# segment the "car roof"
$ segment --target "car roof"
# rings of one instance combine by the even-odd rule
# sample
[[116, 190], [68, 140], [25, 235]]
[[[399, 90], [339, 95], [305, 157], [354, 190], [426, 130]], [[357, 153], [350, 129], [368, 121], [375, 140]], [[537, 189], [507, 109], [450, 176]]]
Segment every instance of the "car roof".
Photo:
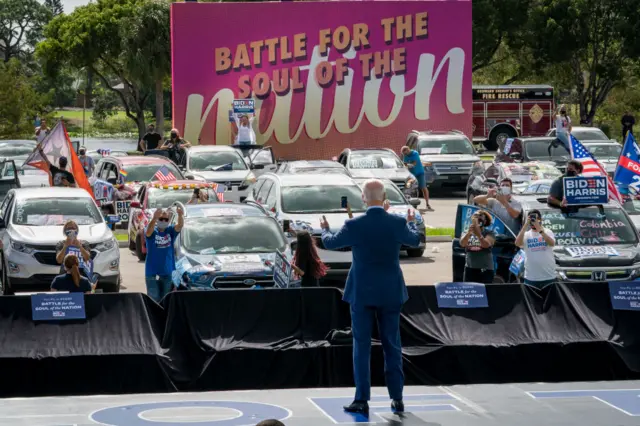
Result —
[[455, 139], [459, 139], [461, 138], [468, 139], [466, 135], [461, 132], [456, 130], [444, 131], [434, 131], [429, 130], [425, 131], [414, 131], [415, 134], [418, 135], [419, 139], [427, 139], [425, 138], [434, 139], [444, 140]]
[[108, 156], [103, 158], [103, 160], [108, 159], [112, 161], [121, 165], [131, 165], [162, 164], [175, 164], [168, 159], [164, 157], [156, 156], [124, 156], [118, 157]]
[[[188, 152], [201, 152], [212, 151], [233, 152], [238, 152], [237, 148], [231, 146], [225, 145], [196, 145], [198, 146], [193, 146], [187, 149]], [[262, 146], [260, 146], [255, 149], [262, 148]]]
[[21, 200], [39, 198], [92, 198], [92, 196], [85, 190], [81, 188], [51, 187], [34, 187], [32, 188], [20, 188], [15, 190], [16, 199]]
[[341, 163], [331, 160], [294, 160], [296, 161], [291, 161], [286, 164], [291, 168], [315, 168], [319, 167], [330, 168], [345, 168]]
[[268, 217], [263, 210], [256, 206], [244, 203], [214, 203], [210, 204], [203, 204], [185, 205], [185, 215], [187, 219], [224, 216], [259, 216]]
[[556, 140], [556, 138], [554, 137], [523, 137], [519, 138], [515, 138], [523, 142], [530, 142], [541, 141], [548, 142]]
[[579, 126], [572, 126], [572, 130], [587, 131], [591, 131], [604, 132], [599, 128], [595, 127]]
[[340, 174], [308, 173], [310, 174], [293, 174], [289, 175], [285, 174], [277, 175], [273, 174], [269, 174], [279, 180], [282, 186], [290, 187], [297, 186], [326, 186], [349, 185], [355, 184], [352, 178], [346, 175]]
[[351, 149], [349, 150], [351, 154], [356, 153], [378, 153], [395, 154], [395, 152], [390, 149], [384, 148], [366, 148], [362, 149]]
[[148, 188], [154, 187], [159, 188], [172, 188], [177, 185], [180, 186], [185, 186], [192, 189], [195, 188], [212, 187], [216, 184], [207, 183], [200, 181], [188, 180], [177, 180], [166, 183], [152, 182], [148, 182], [144, 185]]

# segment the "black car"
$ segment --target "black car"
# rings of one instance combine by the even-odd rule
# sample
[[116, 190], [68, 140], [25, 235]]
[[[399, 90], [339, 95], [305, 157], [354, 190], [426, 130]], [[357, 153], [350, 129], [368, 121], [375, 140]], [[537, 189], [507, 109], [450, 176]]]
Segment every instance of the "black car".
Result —
[[495, 158], [496, 162], [512, 163], [537, 161], [553, 163], [563, 174], [566, 169], [566, 164], [571, 158], [570, 152], [565, 148], [563, 144], [553, 137], [537, 137], [535, 138], [518, 138], [508, 139], [500, 145]]

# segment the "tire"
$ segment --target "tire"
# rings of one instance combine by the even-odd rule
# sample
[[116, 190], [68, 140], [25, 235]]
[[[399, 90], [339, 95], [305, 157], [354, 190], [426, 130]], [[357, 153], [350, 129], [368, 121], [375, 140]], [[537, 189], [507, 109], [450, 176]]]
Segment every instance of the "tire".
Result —
[[145, 261], [146, 257], [146, 253], [143, 253], [142, 248], [142, 236], [139, 232], [136, 238], [135, 251], [137, 256], [140, 261]]
[[423, 249], [408, 249], [407, 252], [408, 257], [415, 258], [424, 256], [423, 255], [425, 250]]
[[136, 243], [135, 241], [131, 239], [131, 235], [132, 234], [128, 233], [128, 247], [130, 251], [136, 251]]
[[113, 285], [114, 284], [107, 284], [102, 286], [98, 286], [103, 290], [104, 293], [118, 293], [120, 290], [120, 286], [122, 279], [122, 277], [120, 273], [117, 280], [117, 284]]
[[503, 126], [498, 126], [491, 131], [489, 139], [483, 143], [486, 149], [490, 151], [497, 151], [500, 142], [508, 138], [513, 138], [517, 136], [517, 133], [510, 127], [502, 125]]
[[1, 293], [3, 295], [12, 295], [14, 294], [13, 290], [10, 285], [6, 271], [4, 255], [0, 255], [1, 268], [0, 275], [1, 283], [0, 281]]

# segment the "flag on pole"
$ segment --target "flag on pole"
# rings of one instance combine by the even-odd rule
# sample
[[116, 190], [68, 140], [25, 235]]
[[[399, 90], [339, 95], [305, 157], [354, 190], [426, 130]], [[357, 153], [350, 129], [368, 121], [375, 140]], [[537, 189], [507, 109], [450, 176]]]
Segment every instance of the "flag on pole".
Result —
[[603, 176], [607, 178], [607, 186], [609, 194], [609, 198], [615, 200], [622, 205], [623, 200], [613, 180], [607, 173], [601, 163], [597, 161], [588, 149], [572, 135], [570, 135], [570, 150], [572, 159], [578, 161], [582, 164], [583, 168], [582, 176]]
[[640, 148], [637, 143], [634, 136], [631, 132], [628, 132], [625, 143], [621, 152], [615, 172], [614, 177], [614, 182], [624, 187], [632, 187], [635, 189], [639, 189], [640, 183]]
[[224, 193], [226, 190], [226, 186], [221, 184], [213, 183], [213, 188], [219, 201], [220, 202], [224, 202]]
[[154, 178], [162, 182], [166, 182], [175, 181], [176, 179], [175, 175], [165, 166], [163, 166], [154, 174]]
[[[24, 164], [32, 166], [49, 173], [49, 177], [50, 185], [53, 185], [51, 173], [49, 165], [57, 166], [61, 157], [67, 157], [67, 165], [66, 170], [72, 174], [78, 188], [83, 188], [95, 198], [93, 191], [83, 168], [79, 158], [74, 149], [65, 127], [63, 121], [59, 121], [56, 125], [40, 144], [41, 150], [36, 149], [25, 161]], [[43, 156], [40, 151], [45, 155]]]

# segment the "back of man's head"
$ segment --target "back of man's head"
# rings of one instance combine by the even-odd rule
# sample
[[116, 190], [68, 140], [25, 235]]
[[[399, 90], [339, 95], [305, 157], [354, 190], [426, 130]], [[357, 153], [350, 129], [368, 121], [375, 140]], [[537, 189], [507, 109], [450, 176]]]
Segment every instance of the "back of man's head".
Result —
[[366, 181], [363, 187], [363, 198], [365, 202], [369, 205], [380, 205], [384, 202], [385, 196], [385, 191], [384, 184], [379, 180], [375, 179], [371, 179]]
[[264, 420], [258, 423], [256, 426], [286, 426], [281, 421], [274, 419], [266, 419], [268, 420]]

